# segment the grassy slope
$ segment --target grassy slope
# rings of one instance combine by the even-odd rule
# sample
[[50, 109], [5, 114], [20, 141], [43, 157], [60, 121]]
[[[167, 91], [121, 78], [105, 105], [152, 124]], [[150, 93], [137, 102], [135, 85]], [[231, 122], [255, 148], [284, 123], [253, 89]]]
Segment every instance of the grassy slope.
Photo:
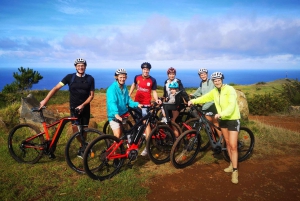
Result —
[[[97, 200], [146, 200], [146, 196], [149, 192], [147, 186], [147, 182], [151, 182], [151, 177], [161, 174], [168, 174], [177, 173], [181, 171], [172, 167], [170, 163], [157, 166], [150, 161], [140, 158], [134, 162], [133, 169], [129, 169], [125, 166], [122, 172], [110, 180], [102, 182], [94, 181], [84, 175], [80, 175], [72, 171], [66, 164], [64, 160], [64, 148], [67, 138], [62, 138], [57, 149], [56, 154], [57, 158], [52, 161], [45, 156], [39, 163], [32, 165], [18, 163], [11, 158], [8, 152], [7, 145], [7, 132], [0, 131], [0, 192], [0, 200]], [[264, 125], [258, 122], [248, 122], [247, 126], [251, 128], [255, 134], [256, 138], [255, 154], [249, 160], [265, 157], [263, 156], [274, 154], [274, 150], [278, 154], [282, 154], [279, 149], [273, 150], [273, 143], [279, 144], [290, 145], [300, 141], [300, 134], [293, 132]], [[282, 81], [276, 81], [262, 86], [260, 90], [255, 89], [256, 85], [242, 86], [235, 86], [235, 88], [249, 94], [256, 93], [267, 92], [274, 87], [279, 87]], [[214, 160], [210, 154], [205, 154], [207, 155], [196, 163], [210, 163]], [[293, 146], [286, 146], [286, 149], [292, 149]]]

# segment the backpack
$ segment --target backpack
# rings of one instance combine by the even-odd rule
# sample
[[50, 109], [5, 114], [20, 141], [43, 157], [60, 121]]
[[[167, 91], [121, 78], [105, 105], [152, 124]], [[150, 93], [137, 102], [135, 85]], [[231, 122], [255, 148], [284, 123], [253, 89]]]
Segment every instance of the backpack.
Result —
[[[209, 84], [209, 80], [211, 79], [208, 79], [207, 82], [207, 87]], [[202, 86], [202, 82], [204, 81], [201, 81], [200, 86], [201, 88]]]
[[[89, 86], [91, 86], [92, 82], [92, 76], [91, 76], [87, 74], [85, 74], [87, 82], [88, 82]], [[70, 87], [74, 82], [76, 75], [76, 73], [73, 73], [72, 75], [71, 82], [69, 84], [69, 90], [70, 92]]]

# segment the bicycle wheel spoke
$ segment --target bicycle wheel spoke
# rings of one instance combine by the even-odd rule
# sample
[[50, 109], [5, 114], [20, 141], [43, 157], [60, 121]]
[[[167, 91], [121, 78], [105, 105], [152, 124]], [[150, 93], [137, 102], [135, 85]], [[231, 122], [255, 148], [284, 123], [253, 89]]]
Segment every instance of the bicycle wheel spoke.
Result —
[[[30, 124], [20, 124], [13, 128], [10, 133], [8, 139], [8, 145], [10, 154], [16, 161], [24, 163], [31, 163], [31, 164], [35, 163], [39, 161], [43, 154], [43, 150], [39, 148], [41, 148], [44, 141], [43, 135], [39, 136], [33, 137], [39, 133], [39, 129], [34, 126]], [[31, 140], [29, 141], [25, 141], [25, 140], [30, 138]]]
[[[103, 135], [104, 134], [99, 131], [94, 129], [89, 128], [84, 130], [84, 136], [80, 136], [80, 132], [75, 133], [68, 141], [66, 145], [65, 151], [65, 155], [66, 161], [69, 166], [73, 170], [77, 172], [82, 174], [86, 172], [84, 172], [83, 164], [82, 160], [84, 152], [89, 143], [93, 140], [101, 135]], [[93, 154], [94, 150], [92, 150], [94, 149], [90, 150], [90, 155]]]
[[[110, 178], [118, 173], [124, 162], [125, 158], [117, 158], [117, 156], [126, 152], [122, 143], [119, 147], [118, 143], [120, 140], [114, 136], [110, 135], [102, 135], [91, 142], [86, 149], [84, 154], [83, 161], [84, 169], [89, 177], [96, 180], [102, 180]], [[91, 152], [92, 149], [93, 157], [89, 154]]]
[[171, 153], [171, 162], [175, 168], [183, 168], [191, 164], [194, 160], [198, 153], [200, 149], [200, 136], [196, 134], [196, 130], [188, 130], [183, 133], [175, 142], [172, 148]]
[[150, 133], [149, 139], [147, 142], [147, 151], [150, 159], [156, 164], [161, 164], [169, 161], [170, 157], [170, 152], [175, 140], [175, 136], [173, 131], [169, 126], [165, 125], [160, 125]]

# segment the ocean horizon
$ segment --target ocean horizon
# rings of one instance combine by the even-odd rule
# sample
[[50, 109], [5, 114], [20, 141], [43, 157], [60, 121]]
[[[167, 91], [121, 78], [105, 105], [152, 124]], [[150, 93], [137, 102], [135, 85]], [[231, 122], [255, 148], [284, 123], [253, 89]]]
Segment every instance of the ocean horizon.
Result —
[[[300, 69], [288, 69], [278, 70], [264, 69], [260, 70], [256, 69], [223, 69], [221, 70], [209, 69], [209, 76], [216, 71], [220, 71], [225, 75], [224, 83], [232, 83], [242, 85], [247, 85], [254, 84], [260, 82], [268, 82], [280, 79], [300, 79]], [[43, 79], [39, 81], [39, 83], [33, 85], [32, 90], [48, 90], [52, 89], [55, 85], [61, 81], [65, 75], [75, 72], [75, 69], [67, 68], [31, 68], [34, 70], [39, 72], [43, 77]], [[86, 73], [92, 75], [95, 79], [95, 89], [107, 88], [114, 80], [114, 73], [116, 69], [91, 68], [87, 68]], [[184, 87], [199, 87], [200, 80], [197, 73], [198, 69], [177, 69], [177, 73], [176, 77], [182, 80]], [[11, 84], [14, 80], [13, 75], [14, 71], [19, 73], [18, 68], [2, 68], [4, 73], [0, 74], [0, 90], [2, 91], [6, 84]], [[158, 85], [163, 86], [164, 82], [167, 78], [166, 69], [162, 70], [152, 69], [149, 74], [156, 79]], [[127, 86], [133, 83], [134, 76], [141, 73], [141, 69], [127, 69], [128, 76], [126, 83]], [[62, 90], [68, 90], [68, 86], [62, 88]]]

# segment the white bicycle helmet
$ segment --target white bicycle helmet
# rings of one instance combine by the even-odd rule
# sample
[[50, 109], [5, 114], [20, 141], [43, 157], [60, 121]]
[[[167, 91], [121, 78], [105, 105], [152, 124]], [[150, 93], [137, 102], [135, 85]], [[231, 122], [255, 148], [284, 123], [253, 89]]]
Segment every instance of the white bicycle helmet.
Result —
[[121, 68], [122, 69], [117, 69], [115, 73], [115, 77], [116, 76], [120, 74], [124, 74], [127, 75], [127, 73], [125, 69]]
[[80, 63], [85, 64], [86, 67], [87, 65], [86, 59], [85, 61], [83, 58], [79, 58], [75, 60], [74, 65], [75, 66]]
[[211, 78], [212, 80], [217, 79], [224, 79], [224, 75], [220, 72], [214, 72], [211, 76]]
[[200, 75], [202, 73], [206, 73], [207, 75], [208, 71], [208, 70], [203, 68], [198, 70], [198, 75]]

